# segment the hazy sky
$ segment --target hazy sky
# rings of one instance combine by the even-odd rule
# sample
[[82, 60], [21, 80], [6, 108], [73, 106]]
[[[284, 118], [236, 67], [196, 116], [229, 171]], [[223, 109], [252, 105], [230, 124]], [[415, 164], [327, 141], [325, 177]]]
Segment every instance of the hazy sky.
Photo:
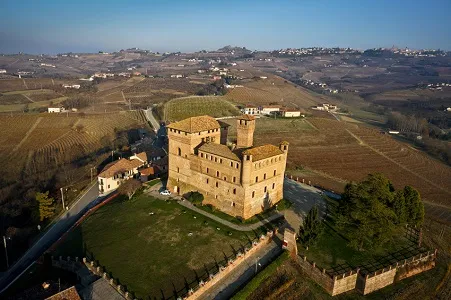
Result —
[[334, 46], [360, 48], [384, 47], [437, 48], [451, 50], [451, 0], [291, 0], [258, 1], [244, 0], [213, 1], [185, 0], [162, 1], [154, 0], [111, 0], [107, 1], [91, 0], [68, 1], [64, 0], [0, 0], [0, 53], [13, 53], [21, 51], [28, 53], [88, 52], [111, 51], [134, 47], [156, 51], [179, 51], [212, 50], [227, 45], [245, 46], [250, 49], [269, 50], [289, 47]]

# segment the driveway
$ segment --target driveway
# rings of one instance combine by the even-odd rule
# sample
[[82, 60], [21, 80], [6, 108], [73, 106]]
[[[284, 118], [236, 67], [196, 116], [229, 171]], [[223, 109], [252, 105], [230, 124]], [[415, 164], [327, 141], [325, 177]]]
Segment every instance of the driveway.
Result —
[[55, 242], [90, 208], [103, 199], [99, 197], [98, 186], [96, 181], [70, 208], [70, 209], [58, 217], [58, 218], [55, 222], [31, 247], [10, 269], [3, 273], [0, 279], [0, 293], [2, 293], [17, 279]]
[[292, 228], [298, 232], [303, 219], [307, 214], [310, 209], [315, 205], [317, 205], [319, 209], [320, 215], [324, 215], [326, 211], [326, 201], [322, 197], [322, 191], [314, 187], [305, 184], [299, 183], [291, 179], [285, 178], [284, 183], [284, 198], [288, 200], [294, 204], [288, 209], [284, 211], [285, 218]]

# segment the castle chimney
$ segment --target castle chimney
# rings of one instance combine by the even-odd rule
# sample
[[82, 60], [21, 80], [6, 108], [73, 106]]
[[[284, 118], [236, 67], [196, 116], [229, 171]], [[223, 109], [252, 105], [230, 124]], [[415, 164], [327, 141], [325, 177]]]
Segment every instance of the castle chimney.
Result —
[[237, 148], [248, 148], [253, 146], [253, 136], [255, 128], [255, 117], [248, 115], [243, 115], [237, 119]]

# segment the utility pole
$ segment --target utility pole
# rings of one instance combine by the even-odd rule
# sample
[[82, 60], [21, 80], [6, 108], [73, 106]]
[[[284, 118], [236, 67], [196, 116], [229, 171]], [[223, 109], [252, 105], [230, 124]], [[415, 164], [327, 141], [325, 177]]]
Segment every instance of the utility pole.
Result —
[[63, 210], [65, 210], [64, 195], [62, 186], [60, 189], [61, 193], [61, 198], [62, 196], [61, 201], [62, 199]]
[[4, 247], [5, 251], [6, 261], [7, 269], [9, 269], [9, 263], [7, 249], [6, 236], [3, 236]]

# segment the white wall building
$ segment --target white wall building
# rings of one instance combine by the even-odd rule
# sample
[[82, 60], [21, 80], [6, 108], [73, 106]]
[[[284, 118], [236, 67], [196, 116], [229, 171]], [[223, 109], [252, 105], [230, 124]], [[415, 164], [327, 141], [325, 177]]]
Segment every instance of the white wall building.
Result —
[[261, 114], [266, 115], [272, 115], [280, 111], [280, 107], [278, 106], [263, 106], [261, 109]]

